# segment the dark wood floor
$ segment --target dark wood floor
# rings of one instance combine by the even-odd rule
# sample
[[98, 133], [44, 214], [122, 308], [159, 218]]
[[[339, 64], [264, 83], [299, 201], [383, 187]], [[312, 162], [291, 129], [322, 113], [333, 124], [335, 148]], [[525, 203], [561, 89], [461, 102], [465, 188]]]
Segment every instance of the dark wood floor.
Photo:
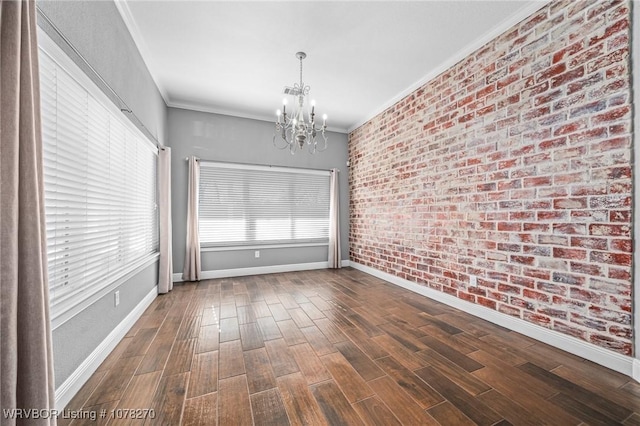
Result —
[[[542, 425], [613, 424], [640, 425], [640, 384], [620, 374], [387, 283], [369, 275], [348, 268], [338, 271], [314, 271], [214, 280], [177, 286], [170, 294], [159, 296], [68, 406], [68, 410], [154, 409], [155, 417], [146, 424], [189, 425], [287, 425], [348, 425], [365, 424], [388, 425], [468, 424], [491, 425]], [[124, 420], [110, 420], [108, 416], [97, 423], [126, 424]], [[73, 420], [74, 425], [95, 422]], [[128, 411], [115, 411], [123, 417]]]

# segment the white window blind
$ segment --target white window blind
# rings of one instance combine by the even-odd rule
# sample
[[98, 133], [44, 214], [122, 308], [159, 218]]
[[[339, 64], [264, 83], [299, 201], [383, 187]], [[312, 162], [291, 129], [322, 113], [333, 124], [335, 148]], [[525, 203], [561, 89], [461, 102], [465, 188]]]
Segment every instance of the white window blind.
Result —
[[54, 321], [70, 311], [82, 309], [108, 288], [155, 256], [158, 249], [158, 227], [156, 207], [156, 161], [157, 149], [122, 114], [106, 97], [101, 99], [99, 91], [75, 66], [61, 60], [57, 54], [55, 59], [40, 46], [40, 66], [46, 222], [51, 313]]
[[254, 245], [259, 244], [314, 243], [327, 243], [329, 226], [329, 172], [313, 170], [207, 162], [201, 162], [199, 197], [199, 231], [201, 247]]

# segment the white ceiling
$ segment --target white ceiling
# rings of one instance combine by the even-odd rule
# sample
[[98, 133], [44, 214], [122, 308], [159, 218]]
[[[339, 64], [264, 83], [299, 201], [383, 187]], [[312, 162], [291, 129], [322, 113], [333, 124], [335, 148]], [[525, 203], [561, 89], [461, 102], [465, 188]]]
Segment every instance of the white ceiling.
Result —
[[291, 86], [299, 80], [299, 63], [295, 56], [296, 51], [305, 51], [308, 55], [304, 62], [304, 82], [311, 86], [311, 98], [317, 101], [316, 113], [328, 115], [329, 129], [340, 131], [352, 130], [409, 92], [451, 66], [488, 41], [543, 6], [545, 0], [523, 1], [478, 0], [456, 1], [204, 1], [143, 1], [129, 0], [116, 3], [167, 104], [171, 106], [267, 120], [275, 120], [275, 110], [281, 106], [283, 86]]

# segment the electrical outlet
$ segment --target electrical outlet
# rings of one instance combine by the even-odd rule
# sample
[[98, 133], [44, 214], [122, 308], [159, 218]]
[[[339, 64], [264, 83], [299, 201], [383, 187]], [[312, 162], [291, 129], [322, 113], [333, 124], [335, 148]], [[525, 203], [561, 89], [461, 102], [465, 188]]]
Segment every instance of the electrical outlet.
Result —
[[254, 253], [255, 258], [260, 258], [260, 251], [258, 250], [257, 249]]
[[477, 277], [473, 275], [472, 274], [469, 278], [469, 287], [477, 287]]
[[120, 302], [120, 296], [119, 291], [116, 291], [114, 294], [114, 298], [115, 306], [118, 306]]

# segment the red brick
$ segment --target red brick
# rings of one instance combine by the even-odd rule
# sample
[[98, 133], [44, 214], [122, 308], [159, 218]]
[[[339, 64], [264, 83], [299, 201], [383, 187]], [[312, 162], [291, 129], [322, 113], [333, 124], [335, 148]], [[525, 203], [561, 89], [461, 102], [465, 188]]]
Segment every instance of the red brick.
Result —
[[585, 260], [587, 256], [586, 255], [586, 250], [576, 249], [569, 249], [554, 247], [553, 250], [553, 256], [557, 258], [561, 258], [573, 260]]
[[593, 251], [590, 255], [590, 261], [597, 263], [603, 263], [624, 266], [630, 266], [632, 258], [630, 254], [619, 253], [603, 252], [599, 252]]
[[561, 86], [566, 84], [574, 80], [583, 76], [584, 74], [584, 67], [580, 66], [580, 67], [571, 70], [565, 73], [555, 77], [551, 79], [551, 87], [553, 88]]

